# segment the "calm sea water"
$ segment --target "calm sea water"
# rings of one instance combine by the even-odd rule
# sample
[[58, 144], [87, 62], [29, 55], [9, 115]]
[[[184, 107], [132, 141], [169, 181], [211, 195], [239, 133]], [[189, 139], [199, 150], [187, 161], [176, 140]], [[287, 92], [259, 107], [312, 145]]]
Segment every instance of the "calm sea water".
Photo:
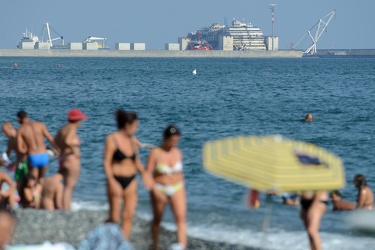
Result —
[[[371, 187], [375, 188], [374, 156], [375, 138], [375, 59], [150, 59], [30, 58], [0, 58], [0, 121], [16, 121], [15, 116], [19, 109], [24, 108], [32, 119], [45, 122], [52, 135], [65, 123], [67, 111], [74, 106], [80, 108], [90, 117], [79, 130], [82, 143], [82, 167], [80, 179], [74, 194], [75, 208], [103, 209], [107, 207], [105, 191], [105, 177], [102, 166], [102, 152], [105, 135], [115, 130], [114, 111], [118, 108], [136, 111], [140, 118], [140, 127], [137, 136], [143, 143], [159, 144], [163, 128], [170, 123], [178, 125], [183, 133], [180, 145], [184, 155], [184, 163], [188, 200], [188, 223], [190, 235], [207, 239], [224, 241], [252, 246], [266, 245], [270, 249], [307, 249], [307, 240], [299, 215], [299, 208], [283, 206], [280, 199], [275, 198], [271, 203], [263, 200], [260, 210], [249, 210], [243, 204], [247, 189], [206, 174], [202, 167], [201, 150], [205, 141], [227, 136], [279, 134], [295, 139], [311, 142], [328, 149], [344, 159], [348, 185], [342, 190], [345, 198], [354, 201], [356, 192], [352, 184], [352, 177], [358, 173], [365, 174]], [[335, 213], [328, 211], [324, 217], [321, 228], [325, 249], [358, 249], [371, 248], [375, 243], [375, 237], [358, 232], [350, 228], [345, 222], [348, 213]], [[148, 195], [140, 185], [138, 215], [145, 218], [152, 218]], [[164, 221], [166, 227], [173, 229], [173, 217], [168, 209]], [[300, 122], [307, 112], [311, 112], [318, 121], [310, 123]], [[53, 174], [57, 168], [57, 162], [52, 160], [48, 174]], [[142, 160], [145, 164], [148, 151], [141, 149]], [[5, 151], [6, 138], [2, 135], [0, 142]], [[197, 76], [191, 73], [197, 68]]]

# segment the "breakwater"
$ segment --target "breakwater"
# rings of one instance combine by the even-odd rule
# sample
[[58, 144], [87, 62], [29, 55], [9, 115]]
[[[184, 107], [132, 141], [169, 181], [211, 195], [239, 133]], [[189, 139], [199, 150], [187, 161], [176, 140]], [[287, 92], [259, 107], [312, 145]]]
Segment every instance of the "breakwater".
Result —
[[35, 49], [31, 50], [13, 49], [0, 49], [0, 57], [89, 57], [96, 58], [94, 57], [129, 58], [302, 58], [302, 51], [289, 51], [285, 50], [275, 51], [221, 51], [217, 50], [207, 51], [180, 51], [158, 50], [141, 50], [137, 51], [133, 50], [66, 50], [61, 49], [41, 50]]

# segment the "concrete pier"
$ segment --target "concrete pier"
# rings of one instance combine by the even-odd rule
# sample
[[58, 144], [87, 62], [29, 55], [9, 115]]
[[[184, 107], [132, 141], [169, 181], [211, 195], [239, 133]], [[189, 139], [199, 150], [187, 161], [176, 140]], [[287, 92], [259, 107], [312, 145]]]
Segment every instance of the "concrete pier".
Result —
[[283, 50], [275, 51], [222, 51], [218, 50], [206, 51], [191, 51], [187, 50], [183, 51], [161, 50], [145, 50], [141, 51], [127, 50], [76, 50], [61, 49], [41, 50], [34, 49], [34, 50], [11, 49], [0, 49], [0, 57], [90, 57], [133, 58], [302, 58], [302, 51], [281, 51]]

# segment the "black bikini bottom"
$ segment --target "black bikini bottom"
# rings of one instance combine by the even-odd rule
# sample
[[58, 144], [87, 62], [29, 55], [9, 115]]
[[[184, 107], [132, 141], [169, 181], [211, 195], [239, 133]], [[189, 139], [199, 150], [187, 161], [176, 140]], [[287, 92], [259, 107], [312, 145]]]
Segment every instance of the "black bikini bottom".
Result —
[[[313, 200], [311, 199], [301, 199], [300, 201], [301, 207], [302, 205], [303, 210], [307, 211], [311, 206], [313, 202]], [[327, 207], [328, 205], [328, 201], [321, 200], [320, 202], [326, 205]]]
[[134, 175], [132, 176], [127, 177], [123, 176], [114, 176], [114, 177], [118, 183], [122, 186], [123, 190], [125, 190], [128, 186], [135, 178], [136, 176]]

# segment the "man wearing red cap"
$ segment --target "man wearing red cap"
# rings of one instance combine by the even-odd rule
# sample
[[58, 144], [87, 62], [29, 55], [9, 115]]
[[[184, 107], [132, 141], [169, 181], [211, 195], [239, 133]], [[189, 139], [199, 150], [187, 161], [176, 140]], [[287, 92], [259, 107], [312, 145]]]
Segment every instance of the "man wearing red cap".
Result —
[[87, 116], [78, 109], [73, 109], [68, 112], [67, 118], [69, 122], [61, 128], [55, 137], [55, 141], [61, 152], [59, 159], [59, 169], [58, 173], [62, 175], [64, 180], [64, 188], [62, 202], [64, 210], [70, 210], [71, 206], [72, 193], [78, 180], [79, 175], [80, 171], [80, 160], [81, 156], [80, 149], [80, 141], [77, 132], [78, 128], [82, 125], [82, 120], [86, 120]]
[[28, 164], [30, 171], [37, 179], [40, 184], [43, 185], [43, 178], [46, 172], [49, 161], [49, 155], [46, 150], [46, 146], [44, 142], [44, 138], [47, 138], [53, 147], [57, 149], [55, 145], [53, 137], [50, 134], [44, 123], [40, 122], [30, 121], [28, 115], [25, 111], [19, 111], [17, 115], [18, 120], [21, 125], [18, 130], [17, 137], [17, 148], [19, 153], [23, 154], [27, 154], [27, 158]]

